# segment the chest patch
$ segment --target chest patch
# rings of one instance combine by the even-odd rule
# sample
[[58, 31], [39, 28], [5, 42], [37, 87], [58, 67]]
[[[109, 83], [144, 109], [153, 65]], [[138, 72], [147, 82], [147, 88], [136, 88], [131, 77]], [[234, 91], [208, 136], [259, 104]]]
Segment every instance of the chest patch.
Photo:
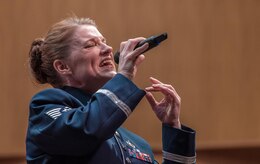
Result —
[[136, 146], [129, 141], [125, 142], [127, 143], [127, 150], [129, 154], [129, 156], [137, 159], [151, 163], [153, 163], [151, 158], [150, 155], [142, 152], [137, 148], [136, 147]]

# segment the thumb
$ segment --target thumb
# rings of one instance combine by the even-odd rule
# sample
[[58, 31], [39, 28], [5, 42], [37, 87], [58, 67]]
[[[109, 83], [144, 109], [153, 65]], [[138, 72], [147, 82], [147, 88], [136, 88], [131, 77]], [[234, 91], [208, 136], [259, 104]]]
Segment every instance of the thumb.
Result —
[[153, 109], [155, 107], [157, 103], [154, 97], [151, 92], [147, 92], [146, 95], [145, 95], [147, 100]]

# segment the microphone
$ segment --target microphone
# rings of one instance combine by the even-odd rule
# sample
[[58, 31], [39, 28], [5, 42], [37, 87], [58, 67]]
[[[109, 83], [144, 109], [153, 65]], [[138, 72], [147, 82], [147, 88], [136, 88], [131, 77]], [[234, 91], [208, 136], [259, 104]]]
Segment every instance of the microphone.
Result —
[[[156, 36], [152, 36], [140, 42], [136, 45], [134, 49], [138, 48], [139, 47], [140, 47], [146, 43], [150, 44], [149, 45], [149, 47], [143, 52], [141, 53], [144, 53], [149, 50], [157, 46], [163, 41], [167, 39], [167, 33], [164, 33]], [[118, 50], [114, 55], [114, 60], [117, 64], [119, 63], [119, 59], [120, 53]]]

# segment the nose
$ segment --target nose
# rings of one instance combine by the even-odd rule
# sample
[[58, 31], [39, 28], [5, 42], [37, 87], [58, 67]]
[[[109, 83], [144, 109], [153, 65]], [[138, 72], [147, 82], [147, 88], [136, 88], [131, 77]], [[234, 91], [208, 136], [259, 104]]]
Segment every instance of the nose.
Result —
[[102, 43], [101, 46], [101, 53], [102, 55], [106, 55], [110, 54], [113, 50], [114, 49], [110, 46], [104, 43]]

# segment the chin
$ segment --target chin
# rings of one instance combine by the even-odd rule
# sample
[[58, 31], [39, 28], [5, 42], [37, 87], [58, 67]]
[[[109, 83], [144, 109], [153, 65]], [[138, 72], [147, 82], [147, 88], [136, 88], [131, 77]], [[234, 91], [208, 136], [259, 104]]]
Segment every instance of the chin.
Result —
[[108, 76], [112, 78], [118, 73], [116, 71], [112, 71], [106, 74], [108, 75]]
[[117, 73], [116, 71], [110, 71], [108, 72], [102, 72], [104, 73], [100, 74], [100, 77], [108, 80], [112, 79]]

